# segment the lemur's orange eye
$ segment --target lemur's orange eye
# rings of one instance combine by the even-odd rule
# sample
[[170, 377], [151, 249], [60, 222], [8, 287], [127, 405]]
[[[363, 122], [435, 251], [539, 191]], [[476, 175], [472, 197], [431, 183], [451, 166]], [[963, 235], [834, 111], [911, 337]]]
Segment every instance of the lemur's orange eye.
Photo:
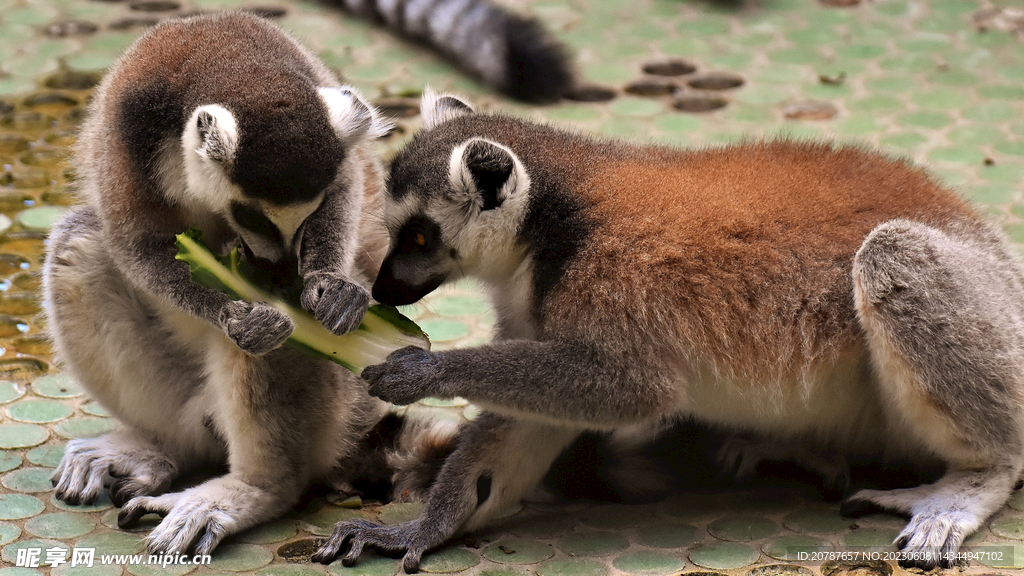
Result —
[[414, 242], [419, 246], [425, 247], [426, 243], [426, 238], [424, 234], [420, 232], [416, 232], [413, 237]]

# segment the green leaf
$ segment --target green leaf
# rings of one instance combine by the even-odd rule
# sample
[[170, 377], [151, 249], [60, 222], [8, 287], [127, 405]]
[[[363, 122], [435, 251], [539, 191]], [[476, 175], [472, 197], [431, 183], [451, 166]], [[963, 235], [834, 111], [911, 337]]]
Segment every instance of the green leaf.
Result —
[[265, 290], [253, 284], [240, 273], [241, 261], [237, 248], [219, 259], [203, 244], [201, 232], [189, 230], [177, 236], [176, 243], [178, 250], [176, 257], [189, 265], [193, 281], [202, 286], [224, 292], [233, 298], [254, 302], [265, 302], [289, 316], [297, 326], [287, 343], [309, 354], [331, 360], [358, 374], [367, 366], [383, 362], [391, 352], [409, 345], [429, 349], [430, 343], [425, 333], [411, 320], [403, 315], [394, 307], [380, 304], [370, 307], [359, 329], [339, 337], [325, 328], [311, 315], [295, 305], [275, 297]]

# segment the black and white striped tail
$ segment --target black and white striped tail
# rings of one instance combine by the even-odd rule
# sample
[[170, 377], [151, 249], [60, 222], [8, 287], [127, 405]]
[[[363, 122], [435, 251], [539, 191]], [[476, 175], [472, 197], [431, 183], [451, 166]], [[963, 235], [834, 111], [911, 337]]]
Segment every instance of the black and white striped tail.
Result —
[[400, 34], [424, 42], [449, 56], [462, 67], [502, 92], [518, 99], [534, 102], [557, 101], [572, 88], [573, 78], [565, 48], [537, 21], [514, 13], [487, 0], [340, 0], [341, 4], [354, 13], [379, 19]]

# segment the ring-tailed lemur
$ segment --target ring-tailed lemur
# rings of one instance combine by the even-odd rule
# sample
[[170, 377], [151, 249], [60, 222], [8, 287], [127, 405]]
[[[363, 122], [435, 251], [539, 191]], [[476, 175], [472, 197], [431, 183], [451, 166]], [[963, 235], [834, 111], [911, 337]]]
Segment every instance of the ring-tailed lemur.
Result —
[[574, 80], [566, 49], [537, 21], [520, 15], [489, 0], [336, 0], [353, 13], [381, 20], [398, 34], [423, 42], [445, 54], [461, 67], [502, 92], [518, 99], [535, 102], [556, 101], [567, 94], [573, 86]]
[[[56, 225], [49, 242], [44, 284], [50, 333], [62, 366], [121, 424], [120, 430], [100, 437], [71, 441], [53, 477], [57, 497], [71, 504], [92, 503], [108, 484], [112, 501], [123, 508], [117, 522], [128, 526], [148, 511], [166, 516], [147, 538], [150, 551], [207, 554], [222, 538], [285, 512], [314, 478], [327, 479], [342, 487], [355, 479], [387, 478], [364, 439], [385, 413], [387, 405], [367, 395], [363, 383], [341, 366], [280, 346], [294, 329], [291, 320], [266, 303], [249, 304], [192, 283], [187, 264], [176, 260], [175, 235], [189, 228], [199, 228], [210, 247], [222, 251], [240, 242], [245, 257], [283, 286], [302, 276], [301, 304], [336, 334], [355, 329], [367, 307], [369, 285], [388, 243], [379, 218], [383, 173], [368, 143], [389, 128], [352, 88], [341, 87], [321, 63], [280, 28], [252, 15], [226, 13], [167, 21], [143, 36], [115, 63], [95, 94], [76, 149], [79, 193], [84, 203]], [[200, 466], [227, 462], [229, 473], [181, 492], [165, 493], [175, 478]]]
[[962, 541], [1007, 501], [1024, 463], [1024, 270], [1004, 234], [980, 219], [965, 202], [914, 167], [861, 149], [820, 143], [756, 142], [696, 152], [602, 141], [508, 117], [478, 114], [453, 96], [430, 96], [423, 102], [426, 128], [394, 159], [384, 216], [393, 240], [373, 289], [374, 299], [395, 304], [413, 302], [440, 285], [467, 273], [489, 287], [499, 317], [497, 339], [490, 345], [437, 352], [406, 348], [362, 372], [373, 395], [402, 405], [424, 397], [464, 397], [488, 410], [468, 427], [441, 471], [421, 518], [385, 528], [361, 521], [340, 523], [315, 558], [330, 561], [348, 544], [343, 561], [352, 564], [365, 546], [405, 552], [404, 569], [416, 571], [422, 553], [443, 543], [459, 530], [476, 528], [522, 497], [581, 430], [657, 426], [665, 419], [683, 416], [764, 436], [777, 443], [810, 438], [829, 451], [945, 462], [946, 474], [933, 484], [895, 491], [859, 491], [847, 500], [848, 512], [871, 503], [912, 517], [896, 542], [915, 566], [949, 565]]

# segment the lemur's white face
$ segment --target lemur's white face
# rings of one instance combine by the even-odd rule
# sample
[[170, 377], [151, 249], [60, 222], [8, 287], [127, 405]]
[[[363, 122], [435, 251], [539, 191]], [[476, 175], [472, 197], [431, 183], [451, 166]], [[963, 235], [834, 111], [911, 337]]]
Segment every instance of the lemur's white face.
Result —
[[323, 199], [323, 193], [310, 201], [278, 205], [262, 199], [249, 197], [227, 176], [238, 145], [238, 128], [234, 116], [224, 107], [215, 104], [198, 107], [194, 112], [182, 135], [187, 192], [192, 200], [200, 202], [210, 211], [224, 216], [245, 245], [255, 257], [273, 262], [297, 258], [303, 223], [319, 206]]
[[[254, 257], [274, 263], [297, 260], [300, 251], [304, 223], [321, 205], [326, 195], [326, 189], [315, 196], [283, 203], [274, 202], [248, 194], [231, 180], [230, 174], [238, 152], [239, 130], [237, 120], [230, 110], [218, 103], [199, 106], [192, 114], [183, 132], [181, 140], [184, 161], [185, 193], [186, 201], [197, 202], [210, 212], [220, 215], [227, 220], [246, 248]], [[377, 117], [373, 110], [364, 104], [355, 91], [349, 88], [320, 88], [318, 93], [327, 114], [328, 122], [344, 145], [351, 146], [386, 133], [391, 126]]]
[[293, 203], [281, 206], [261, 199], [234, 200], [230, 203], [229, 221], [236, 232], [255, 257], [273, 262], [298, 259], [301, 246], [304, 222], [321, 206], [324, 196], [322, 194], [310, 201]]
[[458, 145], [450, 153], [445, 174], [425, 176], [401, 164], [392, 173], [391, 188], [385, 206], [385, 221], [392, 239], [390, 250], [374, 285], [374, 299], [391, 304], [406, 304], [416, 301], [442, 284], [469, 275], [500, 282], [513, 273], [526, 256], [517, 242], [518, 228], [525, 217], [530, 179], [523, 165], [510, 149], [495, 142], [479, 138], [472, 138]]

